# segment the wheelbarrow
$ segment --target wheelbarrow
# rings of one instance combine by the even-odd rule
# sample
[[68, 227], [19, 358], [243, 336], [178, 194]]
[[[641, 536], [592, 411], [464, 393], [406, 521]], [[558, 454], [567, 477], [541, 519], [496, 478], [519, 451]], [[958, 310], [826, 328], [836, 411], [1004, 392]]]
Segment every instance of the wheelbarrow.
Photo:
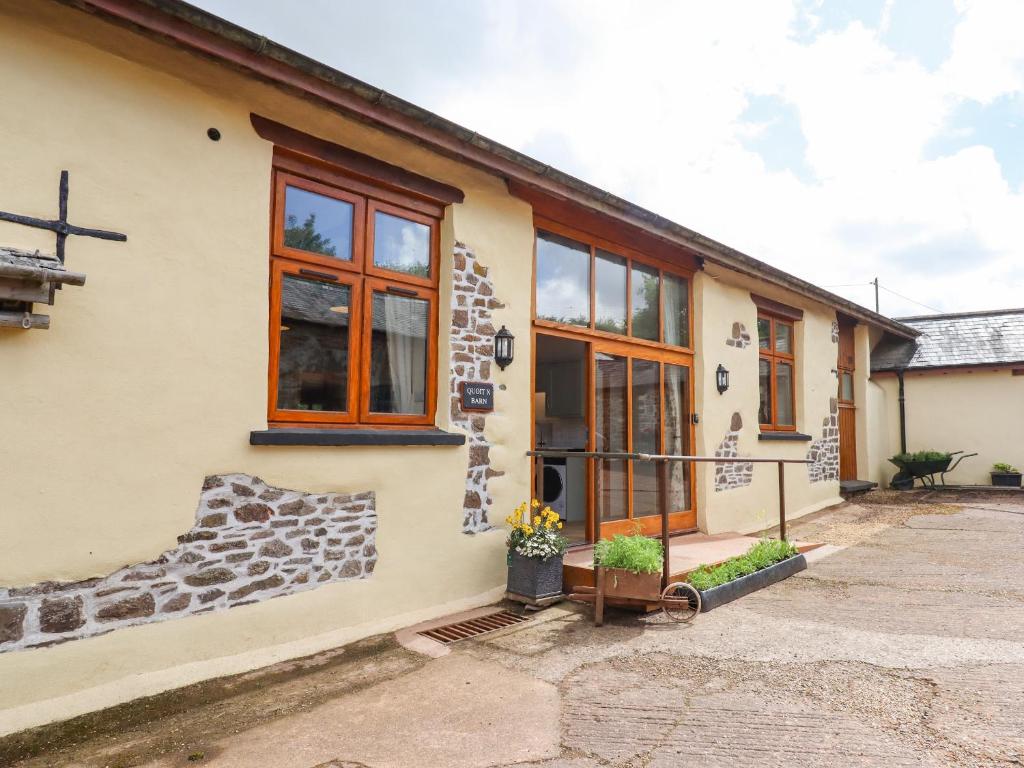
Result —
[[603, 624], [605, 605], [636, 608], [643, 610], [660, 608], [669, 619], [678, 623], [690, 622], [701, 611], [701, 595], [693, 586], [685, 582], [674, 582], [661, 589], [661, 572], [649, 573], [633, 573], [627, 570], [595, 566], [595, 587], [578, 585], [568, 597], [573, 601], [593, 604], [595, 608], [594, 619], [595, 627]]
[[[945, 475], [955, 469], [963, 459], [977, 456], [977, 453], [965, 453], [961, 451], [956, 451], [948, 454], [945, 458], [922, 461], [907, 461], [890, 459], [890, 461], [901, 470], [901, 474], [910, 475], [911, 483], [915, 480], [920, 480], [923, 487], [935, 489], [934, 488], [946, 485]], [[935, 474], [939, 474], [939, 482], [935, 480]]]

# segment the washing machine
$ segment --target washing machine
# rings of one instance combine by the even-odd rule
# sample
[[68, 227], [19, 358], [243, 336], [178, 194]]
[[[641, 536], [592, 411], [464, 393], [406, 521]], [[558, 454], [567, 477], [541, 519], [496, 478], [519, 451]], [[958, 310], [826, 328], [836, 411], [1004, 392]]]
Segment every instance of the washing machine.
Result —
[[562, 518], [566, 519], [567, 495], [567, 470], [564, 459], [550, 459], [545, 462], [543, 484], [543, 502]]

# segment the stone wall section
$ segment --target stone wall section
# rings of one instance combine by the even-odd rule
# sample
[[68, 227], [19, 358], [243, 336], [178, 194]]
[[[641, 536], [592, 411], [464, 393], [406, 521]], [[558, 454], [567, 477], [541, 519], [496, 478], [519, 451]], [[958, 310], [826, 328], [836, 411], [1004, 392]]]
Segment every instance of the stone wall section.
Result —
[[[719, 492], [744, 487], [751, 484], [753, 472], [753, 462], [738, 462], [734, 463], [715, 463], [715, 491]], [[742, 418], [740, 412], [733, 412], [730, 427], [723, 440], [715, 450], [715, 456], [721, 458], [730, 458], [739, 457], [738, 448], [739, 436], [743, 426]]]
[[489, 508], [493, 501], [488, 492], [488, 480], [505, 473], [491, 468], [489, 441], [486, 436], [486, 413], [461, 411], [460, 387], [463, 382], [492, 382], [495, 328], [492, 319], [492, 310], [505, 307], [495, 296], [487, 267], [480, 264], [473, 253], [464, 244], [456, 243], [453, 256], [452, 320], [450, 334], [450, 406], [452, 423], [468, 434], [469, 457], [463, 508], [462, 529], [464, 533], [477, 533], [491, 528], [488, 518]]
[[838, 344], [839, 340], [839, 336], [840, 326], [838, 320], [833, 320], [831, 327], [831, 339], [833, 344]]
[[0, 589], [0, 652], [43, 646], [102, 634], [123, 627], [236, 607], [314, 588], [329, 582], [370, 577], [377, 561], [375, 535], [377, 524], [374, 494], [312, 494], [271, 487], [258, 478], [243, 473], [209, 476], [204, 481], [194, 527], [178, 539], [179, 545], [151, 562], [125, 567], [108, 576], [69, 583], [46, 582], [24, 587]]
[[733, 322], [731, 332], [731, 337], [726, 340], [726, 345], [742, 349], [749, 347], [751, 343], [751, 337], [744, 324], [740, 322]]
[[822, 437], [811, 442], [806, 458], [813, 463], [807, 465], [809, 474], [809, 481], [813, 483], [835, 481], [839, 481], [839, 443], [838, 402], [836, 398], [830, 398], [830, 413], [823, 421]]

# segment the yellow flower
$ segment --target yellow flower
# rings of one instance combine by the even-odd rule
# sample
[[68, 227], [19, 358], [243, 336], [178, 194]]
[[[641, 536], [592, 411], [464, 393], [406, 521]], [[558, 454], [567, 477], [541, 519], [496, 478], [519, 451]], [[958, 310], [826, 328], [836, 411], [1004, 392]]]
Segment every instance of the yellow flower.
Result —
[[536, 499], [532, 499], [530, 503], [530, 506], [535, 509], [540, 507], [541, 506], [540, 502]]
[[541, 517], [539, 516], [535, 516], [533, 520], [533, 524], [538, 527], [541, 523]]
[[563, 524], [564, 523], [560, 522], [557, 525], [558, 530], [563, 528]]

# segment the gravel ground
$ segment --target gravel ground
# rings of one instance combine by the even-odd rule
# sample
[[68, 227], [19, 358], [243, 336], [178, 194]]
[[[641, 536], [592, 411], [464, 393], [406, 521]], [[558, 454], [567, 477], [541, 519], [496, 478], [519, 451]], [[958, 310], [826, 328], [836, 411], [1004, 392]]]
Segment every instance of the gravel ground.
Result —
[[[674, 626], [658, 615], [643, 617], [611, 609], [604, 627], [594, 629], [588, 609], [562, 604], [513, 629], [457, 645], [453, 653], [479, 669], [482, 685], [499, 671], [558, 692], [551, 709], [559, 724], [532, 762], [506, 762], [494, 754], [451, 756], [463, 765], [559, 768], [705, 766], [804, 768], [811, 766], [1024, 766], [1024, 504], [1004, 495], [877, 492], [791, 524], [791, 537], [840, 547], [793, 578], [701, 616], [692, 625]], [[247, 765], [229, 758], [247, 740], [322, 730], [324, 713], [373, 690], [400, 690], [404, 679], [428, 673], [434, 663], [383, 640], [365, 645], [364, 653], [336, 652], [159, 699], [141, 719], [136, 708], [22, 736], [18, 749], [36, 756], [12, 764], [24, 768], [42, 766]], [[343, 733], [335, 744], [328, 739], [318, 766], [340, 768], [426, 765], [407, 758], [408, 742], [372, 761], [348, 748]], [[390, 701], [388, 712], [403, 722], [420, 717], [413, 696], [407, 703]], [[263, 765], [310, 768], [314, 761], [296, 762], [268, 755]], [[478, 728], [482, 740], [498, 725], [485, 717], [465, 727]], [[510, 721], [533, 703], [523, 699], [506, 713]], [[0, 740], [0, 765], [16, 751]]]

